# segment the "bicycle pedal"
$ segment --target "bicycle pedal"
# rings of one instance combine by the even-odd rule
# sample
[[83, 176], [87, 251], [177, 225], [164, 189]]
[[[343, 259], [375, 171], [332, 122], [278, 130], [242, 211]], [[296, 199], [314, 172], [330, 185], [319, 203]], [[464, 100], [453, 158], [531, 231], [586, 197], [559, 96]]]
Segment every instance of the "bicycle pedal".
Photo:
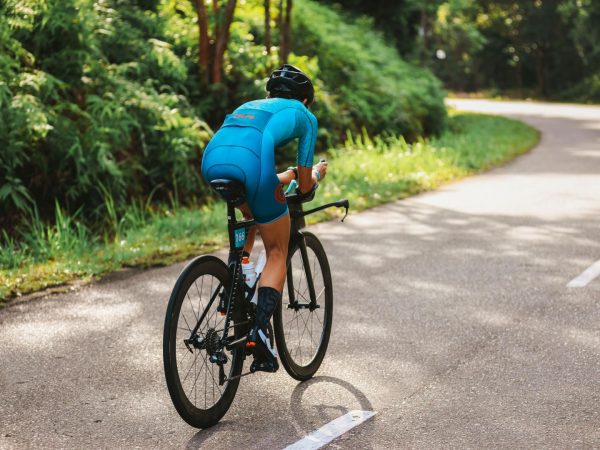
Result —
[[274, 373], [278, 371], [279, 367], [278, 361], [276, 359], [272, 362], [266, 361], [253, 361], [250, 367], [250, 372], [253, 373], [260, 371], [270, 373]]

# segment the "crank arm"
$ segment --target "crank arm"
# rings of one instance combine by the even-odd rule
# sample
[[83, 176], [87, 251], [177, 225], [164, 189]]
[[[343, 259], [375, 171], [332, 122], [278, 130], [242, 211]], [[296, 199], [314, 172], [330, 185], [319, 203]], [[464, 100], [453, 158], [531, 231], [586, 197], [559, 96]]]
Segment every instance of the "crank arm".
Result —
[[226, 345], [225, 347], [227, 350], [231, 350], [235, 347], [241, 345], [247, 341], [247, 336], [244, 336], [231, 342]]
[[227, 378], [223, 381], [225, 382], [232, 381], [240, 378], [246, 376], [251, 375], [258, 372], [252, 372], [248, 371], [250, 372], [243, 373], [237, 376], [231, 377], [232, 378]]
[[296, 309], [294, 310], [301, 309], [308, 309], [312, 310], [320, 308], [320, 305], [316, 304], [315, 305], [311, 305], [311, 303], [297, 303], [295, 304], [288, 304], [287, 307], [289, 309]]

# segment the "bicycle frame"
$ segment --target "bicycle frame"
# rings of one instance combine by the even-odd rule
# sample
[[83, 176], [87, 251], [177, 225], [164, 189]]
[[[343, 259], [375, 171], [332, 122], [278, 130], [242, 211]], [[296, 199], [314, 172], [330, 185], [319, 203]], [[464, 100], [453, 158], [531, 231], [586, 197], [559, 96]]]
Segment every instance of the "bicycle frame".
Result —
[[[246, 290], [241, 271], [243, 249], [249, 229], [255, 225], [255, 220], [237, 220], [234, 206], [231, 202], [227, 202], [228, 231], [229, 241], [228, 269], [230, 274], [231, 288], [226, 296], [221, 293], [219, 311], [226, 316], [221, 340], [222, 344], [227, 350], [231, 350], [236, 346], [244, 344], [246, 340], [246, 335], [233, 340], [228, 335], [234, 307], [239, 307]], [[308, 260], [307, 248], [302, 230], [306, 225], [304, 217], [319, 211], [332, 207], [342, 207], [347, 209], [342, 221], [346, 218], [349, 207], [349, 200], [342, 200], [323, 205], [305, 212], [302, 207], [302, 200], [295, 194], [287, 196], [291, 225], [289, 247], [290, 252], [296, 244], [300, 249], [309, 288], [310, 303], [302, 304], [292, 297], [287, 307], [296, 309], [307, 308], [312, 311], [319, 307], [316, 302], [316, 294]], [[213, 294], [205, 310], [192, 331], [190, 338], [186, 344], [192, 343], [197, 331], [207, 312], [219, 293], [221, 286], [220, 284]], [[289, 273], [291, 269], [288, 263], [288, 280], [292, 279]], [[252, 289], [247, 295], [254, 294]], [[257, 288], [256, 284], [253, 289]]]
[[[233, 342], [228, 342], [228, 338], [229, 326], [232, 316], [233, 307], [245, 293], [245, 284], [241, 273], [243, 249], [245, 244], [249, 229], [255, 225], [255, 220], [247, 220], [237, 221], [236, 217], [235, 208], [229, 201], [227, 207], [228, 224], [229, 246], [228, 266], [231, 282], [231, 290], [228, 294], [227, 299], [222, 299], [226, 304], [220, 304], [221, 311], [225, 310], [226, 319], [225, 321], [222, 342], [226, 343], [228, 349], [233, 346], [241, 344], [245, 342], [245, 338], [239, 339]], [[257, 289], [255, 284], [254, 289]]]

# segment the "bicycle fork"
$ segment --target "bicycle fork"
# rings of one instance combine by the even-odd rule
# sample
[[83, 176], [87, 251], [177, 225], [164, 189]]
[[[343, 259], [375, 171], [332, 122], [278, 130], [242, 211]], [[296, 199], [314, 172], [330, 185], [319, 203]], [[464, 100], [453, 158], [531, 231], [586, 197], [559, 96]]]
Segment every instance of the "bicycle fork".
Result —
[[[297, 241], [300, 252], [304, 271], [309, 291], [310, 299], [309, 303], [300, 303], [296, 296], [296, 295], [293, 285], [289, 288], [290, 302], [287, 307], [296, 311], [300, 309], [309, 309], [311, 312], [320, 307], [317, 303], [317, 297], [314, 285], [314, 282], [310, 265], [305, 238], [301, 231], [297, 231], [293, 237], [292, 243]], [[291, 265], [288, 264], [288, 283], [293, 284], [293, 278], [291, 275]]]

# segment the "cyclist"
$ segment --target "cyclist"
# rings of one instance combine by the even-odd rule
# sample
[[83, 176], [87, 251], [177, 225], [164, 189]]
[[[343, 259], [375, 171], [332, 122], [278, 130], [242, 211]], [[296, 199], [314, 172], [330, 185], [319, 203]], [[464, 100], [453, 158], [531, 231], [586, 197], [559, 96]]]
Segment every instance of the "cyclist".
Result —
[[[246, 219], [254, 218], [259, 230], [266, 250], [267, 260], [259, 282], [256, 316], [256, 326], [249, 332], [247, 346], [254, 348], [254, 360], [250, 368], [253, 372], [259, 370], [273, 372], [278, 369], [277, 358], [266, 337], [266, 327], [281, 299], [286, 275], [287, 250], [290, 233], [290, 218], [282, 185], [296, 179], [298, 184], [297, 191], [298, 195], [309, 197], [314, 194], [315, 184], [327, 174], [327, 162], [321, 162], [313, 167], [314, 148], [317, 134], [317, 119], [308, 109], [314, 98], [314, 88], [308, 76], [296, 67], [286, 64], [271, 74], [266, 86], [268, 98], [248, 102], [240, 106], [231, 114], [227, 115], [223, 124], [208, 144], [203, 155], [202, 164], [202, 175], [208, 181], [222, 178], [241, 181], [246, 189], [246, 203], [238, 207]], [[275, 148], [284, 145], [295, 138], [299, 139], [297, 159], [297, 166], [276, 174], [274, 155]], [[254, 241], [255, 229], [250, 231], [244, 250], [249, 257]]]

